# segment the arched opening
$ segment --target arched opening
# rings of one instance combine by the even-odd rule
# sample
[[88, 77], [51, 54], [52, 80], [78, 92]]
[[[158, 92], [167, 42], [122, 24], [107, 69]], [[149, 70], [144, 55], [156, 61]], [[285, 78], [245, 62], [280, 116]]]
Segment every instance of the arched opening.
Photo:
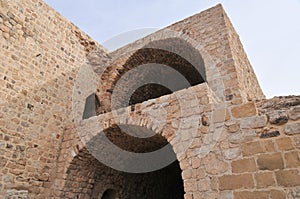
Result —
[[[165, 167], [155, 171], [143, 173], [130, 173], [116, 170], [102, 163], [94, 157], [88, 149], [84, 147], [73, 160], [68, 168], [65, 186], [63, 189], [63, 198], [87, 198], [120, 199], [147, 199], [151, 198], [160, 199], [184, 199], [184, 194], [183, 181], [181, 177], [181, 171], [178, 160]], [[145, 153], [157, 150], [169, 143], [160, 135], [158, 135], [151, 131], [151, 132], [143, 127], [129, 125], [124, 127], [125, 131], [129, 129], [134, 130], [129, 135], [123, 131], [123, 129], [116, 126], [107, 129], [104, 133], [110, 141], [122, 149], [127, 151], [131, 151], [137, 153]], [[101, 150], [101, 146], [99, 146], [99, 137], [92, 138], [90, 145], [97, 146], [97, 148]], [[144, 138], [136, 138], [138, 131], [143, 131], [140, 133], [144, 134]], [[105, 155], [109, 158], [109, 154], [100, 154]], [[123, 164], [127, 164], [126, 160]]]
[[97, 115], [96, 112], [96, 110], [100, 107], [100, 103], [98, 98], [95, 94], [94, 92], [93, 94], [92, 94], [86, 98], [84, 110], [82, 119], [87, 119], [89, 118]]
[[128, 59], [120, 64], [119, 62], [115, 63], [104, 72], [101, 78], [103, 82], [100, 86], [100, 91], [97, 95], [101, 98], [101, 106], [96, 113], [100, 114], [139, 103], [165, 95], [170, 94], [176, 91], [200, 84], [206, 82], [206, 73], [203, 60], [198, 50], [197, 50], [185, 41], [181, 39], [172, 38], [158, 41], [154, 41], [133, 53]]

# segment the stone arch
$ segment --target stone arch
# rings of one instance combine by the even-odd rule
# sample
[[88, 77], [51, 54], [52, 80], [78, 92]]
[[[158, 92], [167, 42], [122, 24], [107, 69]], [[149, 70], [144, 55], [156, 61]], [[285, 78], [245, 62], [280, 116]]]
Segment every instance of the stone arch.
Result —
[[[106, 190], [111, 189], [115, 190], [119, 198], [161, 198], [184, 198], [183, 180], [181, 178], [181, 171], [179, 161], [176, 161], [168, 166], [157, 171], [134, 174], [115, 170], [101, 163], [92, 155], [87, 146], [92, 142], [97, 142], [98, 137], [93, 137], [85, 146], [78, 148], [77, 153], [70, 162], [67, 167], [65, 175], [65, 181], [62, 192], [62, 196], [65, 198], [100, 198]], [[144, 129], [148, 133], [152, 131], [152, 136], [146, 141], [126, 134], [115, 123], [103, 131], [110, 140], [116, 139], [113, 142], [125, 150], [133, 151], [139, 153], [152, 151], [169, 143], [162, 135], [146, 128], [146, 125], [138, 126], [130, 124], [128, 126], [134, 126], [134, 128], [140, 130]], [[138, 123], [141, 121], [137, 119], [134, 123]]]
[[[159, 98], [141, 104], [132, 109], [132, 107], [123, 108], [123, 109], [104, 114], [99, 115], [80, 122], [79, 126], [74, 125], [70, 131], [65, 132], [64, 141], [62, 144], [62, 153], [59, 158], [59, 166], [58, 170], [63, 172], [58, 173], [58, 183], [55, 183], [55, 189], [59, 189], [59, 187], [64, 187], [66, 183], [66, 179], [68, 175], [68, 171], [73, 161], [81, 152], [86, 147], [88, 142], [96, 136], [101, 130], [104, 131], [117, 125], [134, 125], [147, 129], [155, 134], [160, 135], [166, 139], [170, 144], [174, 151], [180, 167], [182, 170], [186, 170], [186, 166], [188, 161], [189, 156], [186, 155], [185, 151], [191, 150], [188, 148], [183, 146], [180, 138], [181, 134], [178, 130], [179, 123], [187, 121], [189, 126], [197, 127], [200, 120], [200, 116], [192, 120], [189, 119], [185, 121], [183, 121], [175, 115], [169, 117], [172, 111], [168, 112], [168, 107], [165, 107], [167, 111], [167, 115], [163, 115], [158, 112], [151, 112], [157, 110], [156, 106], [162, 104], [172, 98], [172, 110], [178, 110], [180, 103], [173, 103], [177, 100], [174, 93], [172, 95]], [[198, 103], [198, 101], [189, 98], [196, 93], [199, 94], [201, 90], [205, 90], [205, 83], [199, 87], [193, 87], [176, 93], [184, 93], [184, 95], [179, 94], [181, 97], [188, 96], [188, 106], [194, 101]], [[180, 115], [184, 117], [188, 117], [191, 115]], [[166, 119], [164, 123], [161, 123], [164, 117]], [[188, 134], [193, 134], [198, 132], [188, 132]], [[183, 139], [186, 143], [186, 135]], [[174, 125], [172, 120], [177, 121]], [[65, 190], [60, 193], [65, 194]], [[116, 115], [113, 113], [119, 113]], [[192, 142], [192, 139], [188, 140]]]
[[[60, 157], [60, 161], [65, 163], [62, 167], [57, 170], [64, 170], [59, 176], [64, 176], [59, 187], [64, 187], [68, 175], [68, 171], [74, 160], [81, 152], [87, 145], [89, 141], [99, 134], [99, 131], [104, 131], [117, 125], [135, 125], [147, 129], [155, 134], [160, 135], [166, 139], [173, 149], [180, 166], [182, 170], [186, 169], [186, 163], [189, 157], [185, 155], [185, 151], [190, 149], [183, 147], [180, 141], [180, 131], [178, 134], [176, 127], [174, 127], [172, 122], [167, 115], [156, 114], [150, 113], [153, 109], [155, 112], [157, 106], [165, 100], [168, 101], [169, 97], [172, 98], [176, 95], [171, 95], [150, 101], [152, 102], [143, 103], [135, 107], [137, 109], [132, 109], [132, 106], [104, 114], [99, 115], [80, 122], [79, 126], [73, 128], [72, 135], [78, 135], [70, 139], [70, 135], [66, 134], [65, 138], [70, 141], [62, 143], [62, 153]], [[180, 93], [184, 92], [189, 97], [193, 94], [198, 93], [198, 91], [194, 86], [184, 91], [177, 91]], [[196, 120], [188, 120], [190, 125], [197, 126], [199, 119], [197, 116]], [[205, 90], [205, 84], [200, 85], [200, 90]], [[172, 103], [172, 110], [178, 109], [173, 106], [179, 106], [179, 104], [175, 105]], [[180, 120], [176, 115], [173, 120]], [[165, 123], [161, 123], [164, 117], [166, 119]], [[117, 117], [115, 117], [114, 113], [118, 112]], [[65, 190], [60, 193], [65, 194]], [[145, 109], [151, 110], [149, 112]], [[192, 135], [192, 132], [188, 133]], [[69, 180], [73, 182], [75, 180]]]

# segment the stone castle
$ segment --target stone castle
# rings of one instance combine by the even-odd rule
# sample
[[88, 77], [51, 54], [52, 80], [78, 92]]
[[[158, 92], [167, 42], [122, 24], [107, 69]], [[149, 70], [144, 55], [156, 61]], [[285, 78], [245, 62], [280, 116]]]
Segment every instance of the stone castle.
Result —
[[42, 1], [38, 0], [0, 0], [0, 87], [0, 198], [50, 198], [151, 199], [233, 199], [293, 199], [300, 198], [300, 96], [265, 98], [237, 34], [221, 5], [216, 6], [172, 25], [112, 52], [108, 51]]

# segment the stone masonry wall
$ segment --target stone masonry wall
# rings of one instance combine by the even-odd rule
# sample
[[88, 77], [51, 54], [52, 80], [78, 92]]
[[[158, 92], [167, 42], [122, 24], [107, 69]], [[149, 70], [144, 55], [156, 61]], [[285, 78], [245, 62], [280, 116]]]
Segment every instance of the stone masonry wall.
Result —
[[16, 1], [8, 0], [0, 0], [0, 115], [0, 198], [26, 195], [30, 198], [46, 198], [42, 196], [48, 191], [55, 177], [56, 165], [64, 130], [68, 123], [72, 123], [72, 115], [71, 111], [73, 86], [77, 71], [80, 66], [87, 62], [86, 55], [94, 49], [99, 52], [98, 56], [105, 55], [105, 50], [76, 27], [43, 2], [39, 0]]
[[235, 64], [236, 72], [237, 77], [239, 86], [242, 91], [243, 98], [248, 100], [261, 99], [265, 98], [265, 97], [259, 85], [257, 78], [244, 50], [243, 51], [243, 46], [240, 40], [238, 35], [230, 21], [230, 20], [225, 12], [224, 13], [224, 19], [226, 24], [228, 33], [227, 37], [229, 41], [229, 45], [232, 53], [232, 57]]
[[[224, 100], [231, 101], [236, 104], [244, 102], [253, 98], [258, 99], [263, 99], [264, 95], [259, 85], [256, 77], [250, 64], [237, 34], [229, 20], [222, 6], [219, 4], [214, 7], [171, 25], [148, 36], [110, 53], [112, 66], [113, 75], [118, 75], [118, 71], [114, 68], [124, 65], [123, 61], [126, 60], [137, 50], [147, 46], [150, 42], [159, 41], [163, 42], [164, 39], [174, 38], [183, 40], [199, 52], [204, 61], [206, 77], [207, 82], [211, 88], [218, 96]], [[182, 47], [177, 45], [175, 40], [173, 48], [166, 48], [172, 52]], [[164, 49], [164, 45], [159, 47]], [[104, 95], [107, 93], [100, 93]]]
[[[172, 147], [180, 166], [185, 194], [184, 199], [237, 198], [282, 198], [294, 199], [300, 197], [300, 100], [299, 96], [284, 97], [265, 100], [255, 76], [234, 30], [220, 5], [177, 23], [109, 54], [98, 44], [40, 0], [0, 0], [0, 100], [0, 198], [71, 198], [80, 195], [85, 199], [93, 196], [92, 190], [103, 183], [102, 179], [106, 174], [90, 177], [95, 168], [87, 167], [91, 164], [100, 164], [91, 155], [101, 154], [103, 145], [89, 146], [89, 142], [99, 135], [99, 131], [109, 129], [116, 125], [135, 125], [154, 132], [168, 141]], [[117, 69], [121, 68], [132, 54], [152, 41], [159, 41], [172, 38], [177, 38], [186, 42], [199, 52], [203, 59], [207, 78], [206, 82], [164, 96], [83, 120], [82, 116], [86, 97], [97, 92], [97, 87], [91, 87], [96, 83], [107, 83], [112, 76], [118, 76]], [[77, 73], [82, 65], [93, 69], [81, 74], [82, 81], [77, 81]], [[94, 69], [99, 76], [106, 68], [111, 76], [95, 77]], [[88, 147], [91, 154], [79, 154]], [[124, 176], [122, 185], [128, 183], [128, 179]], [[72, 110], [75, 106], [76, 112], [74, 118]], [[82, 156], [90, 158], [86, 163]], [[78, 90], [73, 94], [74, 84]]]
[[[300, 185], [300, 155], [299, 150], [300, 142], [300, 97], [284, 97], [254, 102], [253, 101], [237, 105], [227, 103], [225, 107], [214, 101], [213, 93], [206, 84], [202, 84], [136, 105], [118, 110], [118, 117], [110, 112], [83, 121], [78, 129], [83, 143], [82, 147], [89, 144], [90, 140], [99, 135], [99, 129], [107, 129], [114, 125], [127, 124], [140, 126], [151, 130], [164, 137], [172, 146], [180, 165], [182, 178], [184, 181], [185, 199], [214, 199], [221, 198], [225, 199], [264, 198], [269, 199], [273, 198], [292, 199], [299, 197]], [[78, 144], [79, 149], [75, 151], [71, 148], [64, 151], [65, 163], [62, 168], [69, 168], [68, 163], [80, 152], [80, 144], [73, 139], [68, 139], [63, 145], [69, 146]], [[90, 153], [100, 155], [104, 145], [94, 144], [95, 148], [89, 148]], [[60, 176], [69, 175], [62, 170]], [[117, 154], [110, 154], [112, 158]]]

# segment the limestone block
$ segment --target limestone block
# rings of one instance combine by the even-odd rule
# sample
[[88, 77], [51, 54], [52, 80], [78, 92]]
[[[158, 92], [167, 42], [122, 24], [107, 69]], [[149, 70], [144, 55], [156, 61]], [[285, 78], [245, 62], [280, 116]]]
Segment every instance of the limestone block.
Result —
[[264, 114], [264, 116], [256, 116], [244, 119], [241, 120], [241, 128], [245, 129], [250, 128], [250, 129], [259, 128], [265, 127], [267, 124], [267, 118]]
[[272, 154], [263, 154], [258, 156], [257, 161], [258, 168], [261, 170], [270, 170], [283, 169], [284, 167], [284, 163], [282, 157], [280, 153], [276, 153]]
[[269, 199], [269, 193], [266, 191], [252, 191], [254, 192], [250, 191], [236, 191], [234, 194], [234, 198], [237, 199], [251, 199], [255, 198], [264, 199]]
[[291, 108], [288, 113], [289, 118], [292, 120], [296, 120], [300, 119], [300, 106], [296, 106], [296, 107]]
[[267, 114], [269, 118], [269, 122], [272, 124], [280, 125], [286, 123], [288, 120], [288, 116], [286, 111], [281, 111], [275, 110], [277, 111], [272, 111], [272, 112]]
[[255, 174], [255, 178], [257, 183], [257, 188], [266, 188], [270, 186], [275, 185], [275, 178], [274, 180], [272, 172], [266, 172], [260, 173], [262, 172]]
[[286, 167], [289, 168], [299, 168], [300, 166], [300, 153], [296, 151], [291, 151], [293, 152], [289, 152], [284, 154], [284, 158], [286, 163]]
[[205, 165], [206, 171], [207, 173], [215, 175], [216, 174], [220, 174], [226, 172], [228, 169], [228, 164], [225, 162], [218, 159], [215, 154], [209, 154], [204, 158], [203, 159], [203, 164]]
[[231, 165], [233, 174], [234, 173], [240, 173], [249, 172], [253, 172], [257, 170], [256, 165], [254, 158], [246, 158], [238, 160], [232, 162]]
[[224, 151], [224, 155], [225, 159], [230, 160], [237, 158], [241, 153], [241, 150], [238, 148], [232, 148], [228, 149]]
[[300, 134], [300, 122], [296, 123], [294, 123], [286, 124], [285, 128], [285, 132], [287, 135], [291, 135]]
[[222, 190], [232, 190], [246, 188], [254, 188], [254, 182], [253, 178], [251, 174], [240, 174], [238, 175], [226, 175], [219, 177], [219, 189]]
[[237, 118], [241, 118], [253, 116], [257, 114], [256, 106], [254, 102], [250, 102], [245, 104], [244, 104], [236, 106], [235, 106], [231, 109], [232, 115], [233, 117]]
[[298, 170], [278, 170], [280, 171], [276, 171], [275, 174], [277, 181], [277, 183], [281, 186], [287, 187], [300, 186], [300, 175]]

